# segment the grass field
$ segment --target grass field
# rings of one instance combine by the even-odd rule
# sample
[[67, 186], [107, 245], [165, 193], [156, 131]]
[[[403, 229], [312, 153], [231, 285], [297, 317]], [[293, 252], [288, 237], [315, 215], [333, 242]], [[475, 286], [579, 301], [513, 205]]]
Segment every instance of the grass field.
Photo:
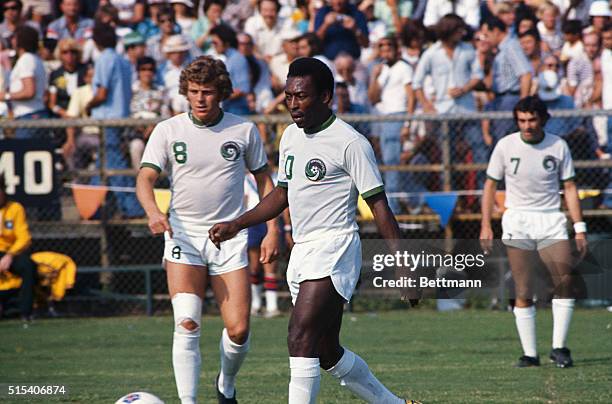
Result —
[[[577, 366], [570, 369], [557, 369], [547, 362], [540, 368], [518, 369], [511, 367], [520, 354], [512, 315], [506, 312], [472, 311], [440, 313], [422, 309], [371, 314], [346, 314], [343, 329], [343, 343], [366, 359], [376, 375], [394, 391], [427, 403], [612, 403], [612, 313], [601, 310], [581, 310], [576, 312], [569, 342]], [[9, 399], [0, 396], [0, 402], [45, 402], [112, 403], [125, 393], [141, 390], [153, 392], [168, 403], [177, 402], [170, 357], [172, 321], [170, 317], [122, 317], [124, 318], [38, 320], [25, 330], [19, 321], [0, 321], [0, 383], [65, 384], [70, 389], [69, 397], [60, 399]], [[251, 353], [242, 368], [237, 386], [239, 403], [282, 403], [287, 401], [288, 365], [285, 341], [287, 316], [270, 320], [254, 318]], [[203, 368], [199, 401], [210, 404], [215, 396], [212, 385], [218, 366], [218, 340], [222, 324], [217, 317], [205, 317], [202, 342]], [[357, 401], [332, 378], [324, 374], [318, 403], [348, 403]], [[549, 353], [551, 335], [551, 310], [540, 310], [538, 314], [538, 346], [542, 356]]]

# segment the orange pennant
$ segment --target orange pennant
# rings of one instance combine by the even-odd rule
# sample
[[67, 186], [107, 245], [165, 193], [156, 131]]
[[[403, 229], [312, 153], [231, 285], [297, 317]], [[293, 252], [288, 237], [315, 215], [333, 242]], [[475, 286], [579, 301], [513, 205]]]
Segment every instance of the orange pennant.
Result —
[[500, 212], [504, 212], [506, 208], [505, 207], [505, 191], [497, 191], [495, 194], [495, 203]]
[[81, 186], [77, 185], [72, 185], [73, 196], [77, 209], [81, 217], [86, 220], [90, 219], [96, 212], [104, 200], [107, 192], [107, 187], [101, 186], [91, 186], [85, 185]]

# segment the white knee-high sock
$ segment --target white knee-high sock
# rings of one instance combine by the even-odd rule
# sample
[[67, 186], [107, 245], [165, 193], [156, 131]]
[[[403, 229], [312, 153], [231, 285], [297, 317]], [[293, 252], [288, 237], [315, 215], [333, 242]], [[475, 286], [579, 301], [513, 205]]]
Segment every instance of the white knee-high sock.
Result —
[[369, 403], [384, 404], [404, 404], [405, 400], [399, 398], [392, 393], [373, 375], [365, 361], [360, 357], [344, 347], [344, 353], [338, 363], [331, 368], [327, 370], [331, 375], [340, 380], [341, 385], [346, 387], [357, 396]]
[[535, 306], [529, 306], [531, 307], [523, 308], [515, 307], [514, 312], [516, 325], [524, 355], [532, 357], [537, 357], [536, 331], [535, 324], [536, 313]]
[[[199, 343], [200, 339], [201, 307], [201, 299], [197, 296], [193, 294], [183, 293], [178, 293], [172, 300], [175, 323], [175, 330], [173, 335], [172, 358], [176, 384], [178, 394], [182, 404], [191, 404], [196, 402], [197, 391], [200, 374], [201, 360]], [[199, 326], [195, 329], [191, 331], [181, 325], [184, 320], [191, 320]]]
[[320, 363], [318, 358], [290, 357], [290, 369], [291, 377], [289, 385], [289, 404], [315, 404], [320, 386]]
[[229, 337], [227, 330], [224, 327], [220, 342], [221, 364], [221, 371], [219, 377], [218, 387], [220, 392], [227, 398], [233, 398], [235, 391], [235, 378], [249, 350], [250, 342], [250, 334], [249, 336], [244, 344], [240, 345], [232, 341]]
[[575, 299], [552, 299], [553, 327], [553, 333], [552, 348], [566, 348], [566, 340], [575, 304]]
[[261, 284], [251, 284], [251, 293], [252, 297], [251, 302], [251, 307], [252, 311], [257, 311], [261, 309], [262, 305], [262, 297], [263, 285]]

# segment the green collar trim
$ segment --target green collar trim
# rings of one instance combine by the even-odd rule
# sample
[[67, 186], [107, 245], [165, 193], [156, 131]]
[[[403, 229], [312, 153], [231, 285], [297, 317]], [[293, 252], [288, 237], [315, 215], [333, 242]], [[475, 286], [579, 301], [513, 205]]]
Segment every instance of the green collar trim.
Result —
[[194, 116], [191, 111], [188, 112], [188, 116], [189, 118], [195, 126], [200, 127], [211, 127], [216, 125], [221, 122], [222, 118], [223, 120], [224, 113], [222, 109], [220, 109], [220, 113], [218, 115], [211, 123], [207, 124]]
[[308, 128], [304, 128], [304, 132], [307, 134], [314, 134], [322, 131], [328, 128], [335, 121], [336, 117], [333, 113], [332, 113], [328, 119], [324, 122], [316, 127], [307, 129]]
[[537, 141], [529, 141], [523, 138], [522, 132], [520, 135], [520, 138], [524, 143], [532, 145], [536, 145], [540, 143], [545, 139], [546, 135], [543, 131], [543, 135], [541, 139]]

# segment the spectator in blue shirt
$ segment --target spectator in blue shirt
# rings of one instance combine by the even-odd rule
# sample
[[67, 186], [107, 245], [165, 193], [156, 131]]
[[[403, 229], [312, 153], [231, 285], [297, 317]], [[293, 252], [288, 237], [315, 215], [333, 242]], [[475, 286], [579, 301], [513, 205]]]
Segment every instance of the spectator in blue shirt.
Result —
[[250, 110], [248, 104], [247, 95], [251, 92], [250, 77], [250, 71], [247, 59], [236, 49], [238, 44], [236, 33], [228, 25], [220, 24], [211, 29], [210, 34], [212, 40], [212, 44], [218, 57], [223, 60], [229, 73], [233, 88], [233, 92], [228, 99], [223, 102], [223, 109], [228, 112], [241, 115], [249, 114]]
[[359, 59], [361, 52], [361, 47], [369, 47], [367, 19], [364, 14], [346, 0], [330, 0], [330, 5], [323, 7], [317, 11], [315, 18], [315, 24], [314, 31], [323, 42], [323, 53], [328, 59], [333, 60], [342, 51], [346, 52], [356, 59]]
[[80, 0], [61, 0], [60, 7], [63, 16], [49, 24], [46, 33], [46, 38], [57, 41], [67, 38], [71, 38], [83, 45], [85, 41], [91, 37], [94, 23], [92, 19], [80, 17]]
[[[532, 76], [532, 68], [517, 39], [509, 35], [507, 27], [499, 18], [492, 16], [483, 23], [482, 30], [487, 38], [498, 51], [494, 59], [492, 67], [493, 82], [491, 87], [496, 97], [484, 109], [491, 111], [511, 111], [519, 100], [529, 95]], [[504, 120], [484, 121], [483, 126], [484, 137], [487, 145], [491, 146], [502, 137], [518, 129], [515, 124], [513, 119], [502, 119]]]
[[[114, 29], [110, 25], [98, 24], [93, 29], [93, 39], [101, 54], [96, 62], [93, 81], [94, 97], [87, 105], [86, 110], [91, 112], [91, 117], [97, 119], [114, 119], [127, 118], [130, 114], [130, 102], [132, 97], [131, 84], [131, 66], [129, 62], [115, 51], [117, 37]], [[129, 164], [121, 149], [122, 135], [121, 129], [116, 127], [107, 127], [104, 129], [105, 139], [106, 169], [129, 169]], [[118, 192], [115, 196], [122, 214], [127, 218], [144, 216], [144, 212], [137, 200], [134, 193], [124, 192]], [[119, 187], [134, 187], [134, 177], [125, 176], [109, 176], [109, 185]]]

